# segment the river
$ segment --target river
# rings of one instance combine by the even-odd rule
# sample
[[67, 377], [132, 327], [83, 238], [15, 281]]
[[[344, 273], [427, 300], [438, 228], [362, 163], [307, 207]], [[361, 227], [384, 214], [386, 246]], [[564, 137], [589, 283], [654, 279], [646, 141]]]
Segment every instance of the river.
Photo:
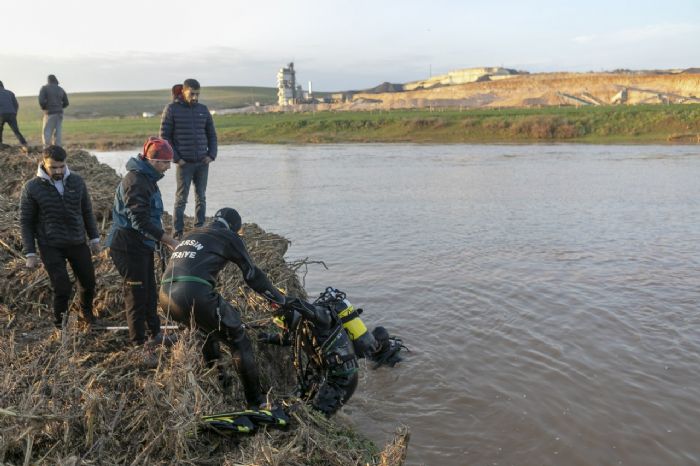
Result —
[[[324, 261], [329, 270], [311, 263], [304, 281], [311, 297], [331, 285], [346, 291], [351, 302], [365, 309], [363, 320], [371, 327], [381, 324], [402, 338], [411, 351], [397, 368], [364, 369], [359, 389], [341, 414], [379, 444], [388, 440], [399, 423], [407, 424], [412, 432], [407, 462], [412, 465], [688, 465], [700, 463], [700, 251], [700, 146], [338, 144], [334, 145], [238, 145], [221, 147], [209, 177], [208, 214], [223, 206], [237, 207], [245, 222], [254, 222], [293, 241], [286, 258]], [[121, 170], [131, 152], [97, 153], [98, 158]], [[174, 169], [160, 182], [167, 208], [173, 209]]]

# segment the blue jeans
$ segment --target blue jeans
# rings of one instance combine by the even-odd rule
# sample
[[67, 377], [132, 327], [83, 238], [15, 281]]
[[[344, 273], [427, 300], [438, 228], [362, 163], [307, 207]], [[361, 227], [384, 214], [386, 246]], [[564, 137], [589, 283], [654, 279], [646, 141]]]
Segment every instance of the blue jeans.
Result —
[[201, 162], [187, 163], [183, 166], [177, 165], [176, 170], [176, 178], [177, 182], [176, 197], [173, 220], [173, 229], [174, 233], [184, 232], [184, 213], [188, 198], [191, 183], [195, 185], [195, 227], [200, 227], [204, 225], [206, 210], [206, 189], [208, 177], [208, 165]]

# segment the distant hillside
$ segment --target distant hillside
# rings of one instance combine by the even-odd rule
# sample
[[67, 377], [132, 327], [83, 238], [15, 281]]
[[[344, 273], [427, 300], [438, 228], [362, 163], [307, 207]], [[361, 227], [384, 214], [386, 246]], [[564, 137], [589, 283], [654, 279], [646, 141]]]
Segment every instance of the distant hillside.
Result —
[[[320, 107], [316, 110], [374, 110], [432, 108], [508, 108], [560, 106], [590, 106], [687, 103], [700, 103], [700, 74], [695, 73], [695, 68], [674, 72], [660, 70], [636, 72], [623, 71], [598, 73], [553, 73], [525, 74], [503, 73], [499, 75], [469, 76], [441, 76], [428, 81], [403, 84], [403, 92], [385, 84], [363, 92], [355, 92], [329, 107]], [[463, 70], [465, 74], [473, 70]]]
[[[171, 99], [171, 89], [140, 91], [72, 93], [69, 88], [65, 88], [69, 95], [70, 106], [66, 110], [66, 118], [85, 118], [126, 117], [141, 116], [143, 112], [160, 114], [165, 106]], [[257, 87], [228, 87], [203, 87], [200, 101], [212, 110], [249, 106], [257, 102], [263, 104], [274, 104], [277, 99], [277, 88]], [[26, 121], [41, 119], [41, 113], [36, 96], [17, 97], [21, 106], [18, 118], [21, 124]]]

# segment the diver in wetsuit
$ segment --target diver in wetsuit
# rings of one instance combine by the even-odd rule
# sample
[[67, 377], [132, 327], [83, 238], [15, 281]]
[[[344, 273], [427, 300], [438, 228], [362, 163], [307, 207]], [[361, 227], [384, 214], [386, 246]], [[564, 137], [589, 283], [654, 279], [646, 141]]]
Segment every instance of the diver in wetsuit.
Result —
[[[312, 304], [296, 298], [287, 297], [285, 303], [277, 312], [278, 316], [274, 321], [284, 331], [280, 333], [260, 332], [257, 341], [286, 346], [294, 344], [295, 363], [299, 385], [299, 393], [302, 398], [310, 398], [314, 408], [330, 416], [349, 400], [357, 386], [358, 376], [358, 358], [366, 358], [374, 363], [373, 370], [383, 366], [393, 367], [402, 360], [399, 353], [406, 348], [400, 338], [390, 335], [384, 327], [378, 326], [370, 333], [359, 317], [363, 310], [355, 308], [346, 298], [346, 293], [329, 286]], [[308, 357], [304, 364], [296, 357], [302, 350]], [[300, 325], [303, 320], [311, 325]], [[292, 342], [292, 334], [297, 341]]]
[[[253, 263], [239, 234], [242, 225], [241, 218], [236, 209], [224, 208], [216, 212], [211, 223], [186, 235], [173, 252], [164, 274], [159, 296], [160, 305], [177, 321], [188, 326], [193, 312], [196, 327], [207, 335], [203, 348], [204, 359], [212, 366], [220, 357], [220, 340], [230, 348], [237, 371], [243, 385], [246, 401], [250, 408], [259, 408], [265, 400], [260, 387], [258, 370], [255, 361], [251, 343], [246, 334], [241, 321], [240, 312], [222, 297], [215, 289], [217, 275], [229, 262], [233, 262], [241, 269], [245, 281], [252, 289], [278, 305], [284, 305], [285, 297], [273, 287], [266, 275]], [[219, 365], [220, 376], [225, 383], [226, 377], [225, 370]]]
[[[319, 387], [314, 387], [318, 380], [300, 380], [299, 392], [302, 398], [312, 396], [311, 405], [329, 417], [337, 411], [350, 399], [358, 384], [358, 359], [351, 340], [337, 315], [330, 307], [306, 302], [298, 298], [288, 297], [281, 309], [280, 318], [276, 321], [283, 326], [283, 333], [268, 333], [262, 332], [258, 334], [258, 341], [285, 346], [292, 345], [290, 329], [298, 327], [300, 318], [306, 320], [312, 324], [301, 331], [310, 330], [310, 335], [306, 335], [305, 343], [309, 345], [306, 350], [309, 357], [315, 359], [316, 366], [322, 370], [323, 375]], [[308, 376], [314, 377], [319, 374], [305, 374], [302, 379]]]

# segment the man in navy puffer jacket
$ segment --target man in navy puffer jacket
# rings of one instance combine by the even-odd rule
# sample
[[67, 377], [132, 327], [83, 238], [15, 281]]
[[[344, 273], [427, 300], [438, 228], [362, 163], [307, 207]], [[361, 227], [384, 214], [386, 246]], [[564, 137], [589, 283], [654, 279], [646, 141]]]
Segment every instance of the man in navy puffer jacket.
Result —
[[160, 129], [160, 137], [169, 141], [174, 150], [174, 161], [177, 165], [176, 173], [177, 185], [173, 219], [173, 232], [176, 239], [181, 238], [184, 228], [184, 213], [189, 193], [190, 185], [194, 182], [195, 190], [195, 227], [203, 226], [206, 213], [206, 189], [208, 177], [208, 165], [217, 157], [217, 137], [211, 114], [206, 106], [198, 102], [200, 91], [200, 83], [194, 79], [186, 79], [183, 84], [182, 94], [164, 109]]

